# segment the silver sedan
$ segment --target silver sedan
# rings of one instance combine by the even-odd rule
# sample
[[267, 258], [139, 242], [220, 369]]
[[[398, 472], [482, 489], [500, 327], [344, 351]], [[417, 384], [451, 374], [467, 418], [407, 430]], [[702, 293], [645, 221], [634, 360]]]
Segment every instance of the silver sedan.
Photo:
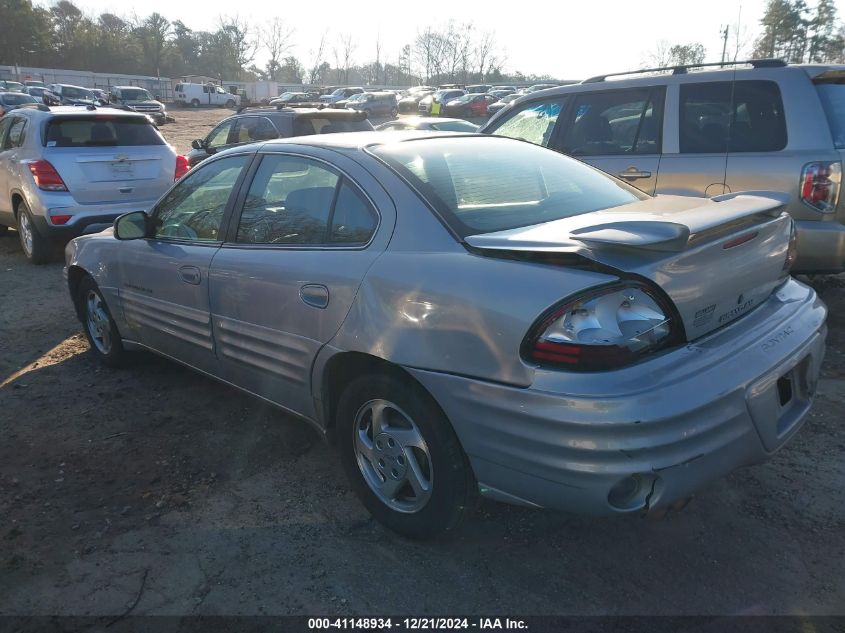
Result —
[[791, 437], [807, 418], [824, 351], [826, 309], [812, 290], [788, 276], [795, 255], [792, 223], [777, 195], [730, 194], [711, 199], [648, 195], [573, 159], [527, 143], [489, 136], [406, 133], [358, 133], [295, 138], [235, 148], [210, 158], [172, 187], [150, 212], [127, 213], [107, 232], [75, 239], [66, 250], [68, 288], [95, 355], [110, 366], [124, 363], [132, 350], [152, 350], [272, 403], [334, 437], [353, 489], [376, 518], [401, 534], [425, 539], [454, 528], [478, 493], [512, 503], [604, 515], [663, 509], [737, 467], [765, 459]]

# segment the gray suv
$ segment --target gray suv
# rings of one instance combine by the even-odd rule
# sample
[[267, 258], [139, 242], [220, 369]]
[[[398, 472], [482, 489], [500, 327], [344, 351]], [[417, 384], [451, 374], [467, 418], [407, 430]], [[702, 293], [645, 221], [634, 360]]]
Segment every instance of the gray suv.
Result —
[[138, 113], [106, 108], [40, 105], [17, 109], [0, 119], [0, 233], [5, 233], [8, 226], [17, 228], [23, 251], [32, 263], [46, 263], [51, 257], [53, 248], [77, 236], [109, 228], [118, 215], [135, 210], [147, 210], [187, 169], [187, 160], [176, 155], [146, 116]]
[[786, 65], [781, 59], [741, 62], [734, 68], [691, 72], [692, 66], [623, 73], [627, 78], [608, 81], [613, 75], [598, 76], [575, 84], [525, 95], [500, 111], [480, 131], [531, 141], [574, 156], [630, 183], [650, 194], [672, 194], [708, 196], [747, 190], [769, 190], [790, 194], [787, 209], [796, 221], [799, 255], [793, 271], [808, 273], [842, 272], [845, 266], [845, 203], [840, 195], [843, 152], [845, 148], [845, 66], [817, 65]]
[[164, 104], [156, 98], [153, 97], [146, 89], [135, 86], [117, 86], [112, 88], [109, 97], [111, 103], [125, 106], [135, 111], [146, 114], [152, 118], [158, 126], [166, 123], [167, 114]]

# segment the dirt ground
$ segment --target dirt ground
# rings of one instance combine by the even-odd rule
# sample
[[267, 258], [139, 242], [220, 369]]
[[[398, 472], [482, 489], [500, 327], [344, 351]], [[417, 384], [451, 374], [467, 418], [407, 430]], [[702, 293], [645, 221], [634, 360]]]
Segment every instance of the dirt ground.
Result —
[[[743, 469], [703, 490], [684, 511], [657, 522], [635, 516], [597, 519], [483, 502], [457, 536], [445, 542], [413, 543], [391, 534], [370, 519], [347, 487], [336, 453], [303, 424], [250, 398], [170, 362], [143, 354], [132, 368], [110, 371], [93, 362], [69, 301], [59, 263], [39, 267], [26, 264], [13, 231], [0, 240], [0, 615], [72, 614], [87, 615], [146, 614], [599, 614], [622, 615], [679, 614], [845, 614], [845, 290], [842, 277], [814, 281], [831, 310], [829, 346], [813, 417], [793, 441], [767, 463]], [[181, 152], [226, 111], [176, 112], [177, 121], [162, 130]]]

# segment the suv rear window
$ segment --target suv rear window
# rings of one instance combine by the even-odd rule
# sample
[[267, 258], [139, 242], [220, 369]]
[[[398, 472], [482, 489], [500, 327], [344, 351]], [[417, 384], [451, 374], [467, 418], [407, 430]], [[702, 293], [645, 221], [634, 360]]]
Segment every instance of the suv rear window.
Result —
[[831, 131], [834, 144], [837, 149], [841, 149], [845, 148], [845, 84], [837, 83], [821, 83], [816, 85], [816, 89], [825, 112]]
[[493, 136], [463, 136], [459, 137], [409, 141], [374, 147], [371, 151], [404, 177], [426, 200], [460, 237], [543, 223], [647, 199], [647, 195], [578, 161], [535, 145]]
[[48, 147], [91, 147], [165, 145], [164, 140], [146, 117], [114, 117], [106, 115], [95, 115], [93, 116], [65, 117], [52, 119], [47, 126], [44, 143]]
[[371, 123], [365, 119], [358, 120], [334, 119], [326, 117], [314, 116], [300, 116], [295, 118], [293, 125], [293, 136], [300, 136], [317, 134], [351, 132], [364, 131], [370, 131], [374, 129]]

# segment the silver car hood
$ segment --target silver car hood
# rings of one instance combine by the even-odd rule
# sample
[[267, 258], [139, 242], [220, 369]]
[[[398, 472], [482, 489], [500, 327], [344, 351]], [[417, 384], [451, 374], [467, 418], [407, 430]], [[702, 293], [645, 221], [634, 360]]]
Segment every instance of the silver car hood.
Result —
[[466, 237], [465, 242], [471, 247], [485, 251], [571, 253], [610, 268], [622, 276], [647, 278], [659, 285], [673, 301], [681, 317], [689, 340], [694, 340], [746, 314], [762, 303], [785, 276], [784, 268], [791, 231], [791, 220], [782, 210], [789, 197], [773, 192], [745, 192], [706, 199], [676, 196], [660, 196], [618, 207], [583, 214], [538, 225]]

